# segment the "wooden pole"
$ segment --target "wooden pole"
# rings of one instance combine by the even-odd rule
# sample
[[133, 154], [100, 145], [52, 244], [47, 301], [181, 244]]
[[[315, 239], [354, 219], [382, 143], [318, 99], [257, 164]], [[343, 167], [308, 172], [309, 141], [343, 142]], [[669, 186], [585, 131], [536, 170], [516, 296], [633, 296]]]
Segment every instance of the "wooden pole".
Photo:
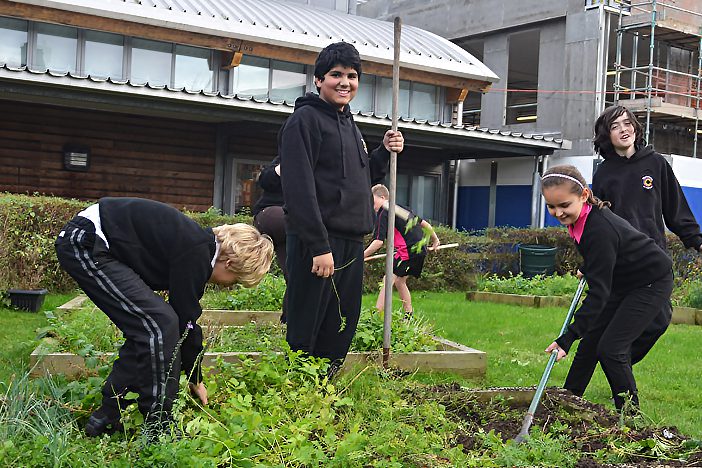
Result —
[[[391, 337], [393, 281], [393, 255], [387, 255], [385, 269], [385, 293], [383, 347], [383, 366], [387, 367], [389, 361]], [[401, 23], [400, 17], [394, 17], [394, 53], [392, 87], [392, 130], [397, 132], [398, 126], [399, 100], [399, 81], [400, 69], [399, 65], [400, 55]], [[395, 209], [396, 189], [397, 154], [391, 151], [390, 156], [389, 187], [388, 226], [386, 240], [386, 252], [394, 252]]]
[[[437, 250], [441, 250], [449, 248], [454, 248], [459, 246], [459, 244], [457, 243], [453, 243], [449, 244], [443, 244], [439, 246], [435, 249], [429, 249], [430, 253]], [[383, 258], [386, 258], [387, 253], [380, 253], [382, 254], [373, 255], [365, 258], [364, 261], [370, 261]]]

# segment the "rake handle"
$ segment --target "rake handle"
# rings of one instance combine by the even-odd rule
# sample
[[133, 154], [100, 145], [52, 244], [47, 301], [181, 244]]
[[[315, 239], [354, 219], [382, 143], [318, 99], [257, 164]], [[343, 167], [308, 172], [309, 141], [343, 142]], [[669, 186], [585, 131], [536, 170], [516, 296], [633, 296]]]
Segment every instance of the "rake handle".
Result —
[[[557, 359], [558, 349], [552, 351], [548, 362], [544, 372], [538, 385], [531, 403], [523, 422], [521, 429], [514, 441], [519, 445], [528, 435], [529, 429], [533, 421], [535, 413], [546, 385], [550, 376], [551, 371]], [[583, 291], [586, 283], [583, 276], [579, 282], [576, 292], [573, 298], [559, 335], [560, 336], [565, 332], [572, 318]]]

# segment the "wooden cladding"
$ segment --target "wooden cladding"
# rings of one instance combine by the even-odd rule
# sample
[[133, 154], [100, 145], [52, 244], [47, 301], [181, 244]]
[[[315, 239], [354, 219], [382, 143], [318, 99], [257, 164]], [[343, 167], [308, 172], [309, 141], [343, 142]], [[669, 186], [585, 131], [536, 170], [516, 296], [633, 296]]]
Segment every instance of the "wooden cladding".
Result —
[[[205, 210], [212, 205], [213, 197], [216, 129], [213, 124], [73, 109], [0, 100], [0, 191], [19, 193], [39, 193], [94, 200], [104, 196], [131, 196], [149, 198], [194, 210]], [[62, 150], [66, 143], [80, 144], [90, 148], [90, 169], [86, 172], [71, 172], [63, 169]]]

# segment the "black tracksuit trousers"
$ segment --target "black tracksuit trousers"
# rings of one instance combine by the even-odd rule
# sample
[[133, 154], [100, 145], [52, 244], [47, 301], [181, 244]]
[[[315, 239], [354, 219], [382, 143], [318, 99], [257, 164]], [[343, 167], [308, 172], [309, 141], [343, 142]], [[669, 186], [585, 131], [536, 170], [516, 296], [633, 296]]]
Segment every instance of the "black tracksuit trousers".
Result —
[[178, 390], [178, 382], [180, 371], [180, 355], [174, 351], [180, 337], [178, 317], [173, 309], [145, 283], [131, 268], [112, 257], [103, 240], [95, 234], [95, 225], [89, 220], [78, 215], [65, 226], [56, 241], [55, 247], [60, 264], [74, 279], [92, 301], [111, 319], [124, 335], [125, 341], [102, 390], [104, 407], [111, 412], [122, 409], [129, 403], [123, 397], [129, 390], [139, 394], [138, 406], [141, 413], [150, 418], [168, 417]]
[[628, 392], [636, 399], [637, 389], [632, 369], [632, 365], [642, 360], [665, 331], [670, 321], [670, 296], [673, 286], [673, 278], [671, 273], [651, 284], [623, 293], [612, 291], [610, 298], [592, 330], [582, 338], [563, 387], [578, 395], [582, 396], [598, 362], [602, 367], [612, 391], [616, 406], [620, 408], [624, 401], [619, 395]]
[[[363, 262], [363, 242], [359, 241], [330, 237], [329, 241], [336, 270], [331, 278], [322, 278], [312, 273], [312, 255], [295, 234], [287, 234], [288, 302], [287, 340], [292, 350], [301, 350], [313, 356], [327, 358], [337, 365], [343, 362], [350, 347], [359, 320], [362, 294]], [[341, 316], [345, 317], [345, 324], [342, 331], [342, 321]]]
[[[287, 259], [286, 242], [286, 236], [284, 216], [284, 209], [280, 206], [269, 206], [260, 211], [254, 218], [254, 225], [262, 234], [266, 234], [270, 236], [273, 242], [276, 258], [283, 274], [286, 284], [288, 280], [288, 276], [286, 264]], [[282, 324], [287, 322], [287, 287], [283, 299], [281, 320]]]

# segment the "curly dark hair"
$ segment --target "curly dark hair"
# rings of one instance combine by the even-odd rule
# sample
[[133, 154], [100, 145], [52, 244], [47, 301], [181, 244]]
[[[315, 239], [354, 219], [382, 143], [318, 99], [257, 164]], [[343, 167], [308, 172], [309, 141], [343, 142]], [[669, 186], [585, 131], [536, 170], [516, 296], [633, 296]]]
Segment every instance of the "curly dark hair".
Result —
[[643, 127], [633, 113], [625, 107], [617, 105], [606, 108], [595, 122], [593, 143], [595, 151], [599, 154], [610, 156], [615, 154], [614, 148], [611, 142], [610, 133], [610, 129], [612, 124], [616, 119], [625, 114], [632, 124], [635, 131], [635, 138], [634, 147], [637, 150], [645, 146]]
[[[583, 176], [575, 166], [569, 165], [558, 165], [552, 167], [545, 171], [542, 177], [541, 182], [542, 189], [562, 185], [570, 185], [570, 192], [580, 196], [585, 188], [589, 188]], [[601, 209], [610, 206], [610, 202], [601, 200], [592, 193], [591, 189], [586, 202]]]
[[354, 69], [358, 74], [359, 80], [362, 73], [361, 58], [356, 48], [351, 44], [344, 42], [337, 42], [326, 46], [319, 54], [315, 62], [314, 77], [322, 81], [327, 72], [336, 66], [341, 66]]

